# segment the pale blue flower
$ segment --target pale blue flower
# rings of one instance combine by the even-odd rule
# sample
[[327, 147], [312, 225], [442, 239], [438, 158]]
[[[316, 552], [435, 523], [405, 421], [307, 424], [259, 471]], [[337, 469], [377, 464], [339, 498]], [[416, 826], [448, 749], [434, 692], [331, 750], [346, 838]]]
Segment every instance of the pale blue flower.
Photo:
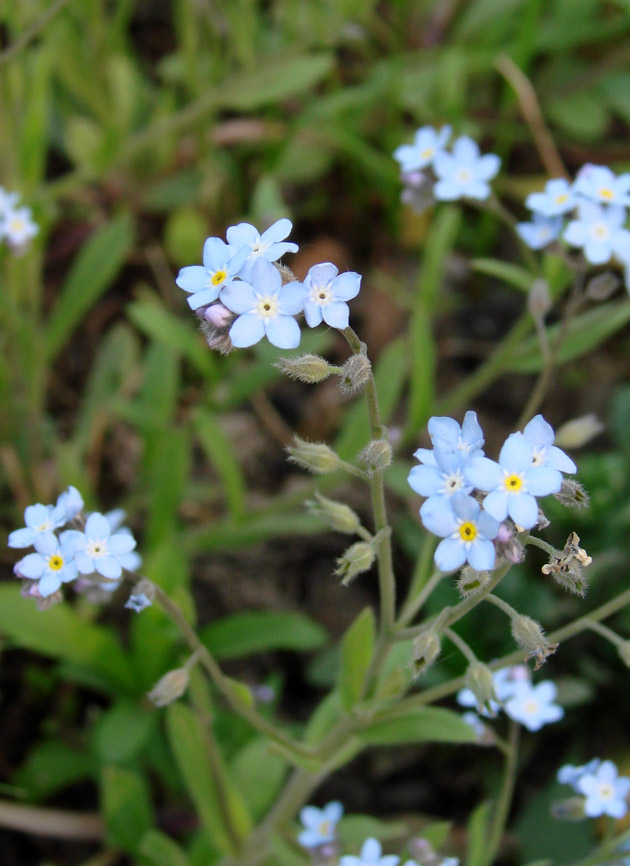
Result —
[[519, 235], [526, 245], [532, 249], [537, 250], [544, 248], [558, 237], [563, 226], [563, 221], [562, 217], [548, 217], [538, 213], [534, 213], [531, 222], [521, 222], [516, 225], [516, 229]]
[[6, 210], [0, 214], [0, 238], [4, 238], [12, 247], [20, 247], [24, 245], [39, 232], [39, 226], [33, 221], [31, 208], [24, 206], [19, 208]]
[[24, 515], [25, 527], [11, 532], [8, 539], [8, 546], [14, 548], [24, 548], [34, 545], [35, 539], [42, 534], [48, 534], [61, 527], [66, 523], [66, 515], [65, 510], [58, 502], [56, 506], [37, 503], [26, 507]]
[[[428, 426], [428, 431], [433, 445], [445, 452], [451, 452], [458, 453], [466, 457], [477, 455], [483, 455], [482, 449], [484, 442], [483, 432], [478, 422], [476, 412], [468, 410], [465, 415], [461, 426], [456, 420], [445, 416], [434, 416], [429, 419]], [[413, 455], [422, 462], [431, 466], [437, 466], [435, 456], [432, 450], [420, 448]]]
[[14, 573], [19, 577], [38, 581], [37, 589], [40, 595], [45, 598], [58, 590], [62, 584], [74, 580], [77, 576], [77, 566], [73, 559], [74, 555], [74, 539], [70, 532], [62, 533], [59, 539], [51, 532], [44, 532], [36, 535], [33, 542], [36, 552], [27, 555], [14, 566]]
[[84, 509], [84, 501], [79, 491], [73, 486], [69, 486], [66, 491], [62, 492], [57, 498], [56, 507], [63, 509], [67, 522], [72, 520]]
[[415, 492], [422, 496], [429, 497], [420, 510], [420, 515], [432, 497], [449, 497], [459, 492], [472, 493], [473, 487], [466, 479], [463, 472], [464, 465], [468, 458], [461, 452], [446, 451], [441, 445], [436, 445], [432, 453], [436, 464], [424, 463], [411, 469], [407, 479], [410, 486]]
[[277, 261], [287, 252], [294, 253], [298, 251], [298, 245], [292, 242], [284, 242], [292, 229], [292, 222], [288, 219], [284, 218], [275, 222], [261, 235], [253, 225], [246, 223], [242, 223], [228, 228], [226, 235], [228, 243], [233, 253], [244, 251], [246, 257], [239, 274], [243, 280], [249, 281], [251, 277], [251, 268], [258, 259], [263, 259], [269, 262]]
[[306, 290], [306, 294], [304, 302], [304, 313], [306, 322], [309, 327], [315, 327], [323, 321], [330, 326], [339, 329], [348, 328], [349, 316], [349, 308], [346, 302], [355, 297], [360, 292], [361, 276], [355, 272], [345, 272], [340, 274], [335, 264], [328, 262], [315, 265], [310, 268], [303, 284]]
[[480, 156], [479, 148], [475, 141], [465, 135], [454, 141], [452, 153], [442, 152], [437, 155], [434, 161], [434, 171], [439, 179], [434, 188], [435, 198], [439, 200], [454, 200], [462, 197], [483, 200], [490, 196], [491, 190], [488, 181], [494, 178], [499, 170], [501, 162], [499, 157], [493, 153]]
[[394, 152], [394, 158], [400, 163], [401, 171], [406, 174], [429, 166], [438, 154], [444, 151], [453, 129], [447, 125], [437, 130], [430, 126], [422, 127], [416, 131], [413, 145], [401, 145]]
[[622, 206], [613, 205], [608, 207], [589, 201], [582, 201], [578, 208], [578, 219], [570, 221], [562, 237], [572, 246], [582, 248], [588, 262], [597, 265], [607, 263], [613, 255], [623, 259], [630, 254], [630, 232], [622, 227], [626, 219], [626, 211]]
[[552, 681], [543, 681], [536, 685], [523, 681], [517, 685], [512, 696], [505, 703], [504, 710], [509, 717], [525, 726], [531, 731], [537, 731], [546, 724], [560, 720], [565, 715], [562, 706], [553, 703], [558, 690]]
[[343, 805], [337, 801], [329, 802], [322, 810], [312, 806], [305, 806], [300, 812], [300, 819], [305, 829], [299, 834], [298, 839], [299, 844], [307, 848], [312, 848], [334, 840], [336, 836], [336, 828], [343, 814]]
[[528, 422], [523, 431], [523, 436], [533, 447], [533, 466], [546, 466], [559, 471], [572, 474], [577, 472], [577, 467], [571, 458], [563, 451], [553, 444], [555, 437], [554, 430], [540, 413]]
[[533, 465], [534, 447], [522, 434], [511, 434], [502, 447], [498, 463], [485, 457], [473, 456], [464, 468], [466, 478], [479, 490], [488, 492], [483, 503], [484, 510], [497, 520], [502, 522], [508, 516], [517, 524], [528, 530], [536, 524], [538, 517], [538, 506], [535, 498], [558, 492], [562, 483], [561, 472], [549, 466]]
[[424, 504], [421, 514], [423, 525], [432, 533], [444, 539], [438, 546], [434, 555], [435, 564], [442, 571], [448, 572], [459, 568], [467, 562], [477, 571], [493, 570], [495, 560], [495, 549], [491, 539], [497, 535], [499, 522], [482, 510], [476, 500], [462, 492], [458, 492], [449, 497], [433, 497]]
[[136, 547], [136, 541], [129, 532], [118, 532], [112, 534], [110, 525], [106, 517], [99, 513], [92, 513], [87, 519], [84, 532], [70, 530], [75, 540], [75, 559], [78, 570], [81, 574], [91, 574], [95, 572], [108, 579], [116, 579], [121, 578], [124, 558]]
[[528, 195], [525, 202], [527, 208], [543, 216], [554, 217], [565, 214], [574, 209], [579, 201], [571, 184], [564, 178], [550, 179], [546, 184], [544, 192], [535, 192]]
[[300, 328], [294, 317], [303, 310], [306, 288], [297, 281], [282, 285], [282, 280], [277, 268], [264, 259], [260, 259], [251, 268], [251, 284], [241, 281], [235, 281], [221, 292], [221, 302], [238, 316], [230, 328], [229, 337], [234, 347], [241, 348], [253, 345], [266, 335], [270, 343], [282, 349], [296, 348], [300, 341]]
[[181, 269], [176, 279], [176, 284], [186, 292], [192, 293], [187, 299], [190, 308], [194, 310], [216, 301], [222, 288], [231, 283], [242, 268], [249, 252], [246, 248], [238, 249], [230, 248], [224, 241], [217, 237], [209, 237], [204, 243], [202, 260], [204, 266], [188, 266]]
[[619, 205], [626, 206], [630, 205], [630, 174], [626, 173], [618, 176], [607, 167], [590, 164], [586, 164], [579, 171], [574, 184], [574, 191], [595, 202], [607, 205]]
[[[116, 509], [108, 512], [104, 515], [108, 522], [112, 533], [125, 534], [133, 536], [132, 530], [122, 524], [126, 518], [126, 512], [122, 509]], [[129, 571], [138, 571], [142, 564], [142, 559], [135, 549], [126, 554], [123, 554], [118, 557], [118, 561], [123, 568]]]
[[138, 613], [152, 605], [151, 601], [145, 593], [141, 592], [142, 593], [134, 593], [130, 594], [129, 598], [123, 607], [131, 609]]
[[568, 764], [561, 767], [557, 773], [557, 779], [559, 783], [569, 785], [578, 793], [580, 793], [577, 785], [582, 776], [595, 774], [601, 764], [601, 759], [595, 758], [586, 764], [579, 766]]
[[339, 862], [339, 866], [398, 866], [400, 859], [397, 855], [382, 855], [382, 847], [380, 842], [374, 838], [368, 838], [363, 844], [359, 856], [349, 855], [342, 856]]
[[627, 799], [630, 793], [630, 778], [618, 775], [617, 766], [610, 760], [601, 763], [594, 772], [582, 775], [577, 783], [577, 790], [586, 797], [584, 808], [587, 817], [597, 817], [605, 814], [618, 819], [624, 817], [628, 809]]
[[0, 217], [7, 212], [14, 210], [17, 203], [20, 197], [18, 193], [11, 193], [0, 186]]
[[[488, 709], [484, 709], [481, 714], [488, 718], [496, 716], [503, 703], [513, 696], [520, 682], [531, 683], [531, 675], [529, 669], [526, 665], [517, 665], [500, 669], [493, 673], [493, 684], [496, 701], [491, 700]], [[456, 697], [459, 704], [466, 707], [477, 707], [479, 702], [477, 698], [471, 689], [466, 688], [459, 691]]]

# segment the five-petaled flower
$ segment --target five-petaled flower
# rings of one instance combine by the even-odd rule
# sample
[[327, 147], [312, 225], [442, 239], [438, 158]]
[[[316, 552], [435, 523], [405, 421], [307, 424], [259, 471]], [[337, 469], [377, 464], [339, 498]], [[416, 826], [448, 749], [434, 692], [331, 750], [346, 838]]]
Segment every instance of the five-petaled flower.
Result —
[[397, 855], [382, 855], [382, 847], [380, 842], [374, 838], [368, 838], [363, 844], [359, 856], [349, 855], [342, 856], [339, 862], [339, 866], [398, 866], [400, 859]]
[[430, 126], [424, 126], [416, 131], [413, 145], [401, 145], [394, 152], [394, 158], [400, 163], [401, 171], [405, 174], [419, 170], [428, 166], [433, 162], [437, 155], [443, 152], [453, 129], [448, 124], [438, 131]]
[[589, 201], [582, 201], [578, 207], [578, 218], [570, 221], [562, 236], [572, 246], [582, 248], [585, 257], [589, 263], [597, 265], [607, 263], [613, 255], [625, 261], [630, 254], [630, 232], [622, 227], [626, 219], [626, 211], [624, 207], [617, 205], [606, 206]]
[[538, 214], [547, 217], [556, 217], [567, 213], [575, 208], [578, 199], [571, 184], [565, 178], [556, 178], [548, 181], [545, 186], [544, 192], [535, 192], [528, 195], [525, 202], [526, 207]]
[[75, 543], [75, 560], [79, 572], [86, 575], [96, 573], [108, 579], [116, 579], [121, 577], [124, 559], [136, 546], [135, 540], [129, 531], [112, 533], [110, 523], [104, 515], [95, 512], [90, 515], [86, 522], [84, 532], [69, 530], [68, 535], [72, 533]]
[[482, 510], [478, 502], [472, 497], [458, 491], [450, 497], [432, 497], [425, 502], [421, 511], [421, 518], [424, 525], [430, 531], [444, 539], [438, 546], [433, 557], [439, 570], [447, 572], [460, 568], [466, 561], [477, 571], [492, 570], [495, 562], [495, 550], [492, 540], [499, 530], [499, 522]]
[[618, 819], [624, 817], [628, 810], [628, 804], [627, 799], [630, 793], [630, 778], [619, 776], [617, 768], [611, 760], [601, 762], [598, 767], [591, 772], [582, 774], [576, 783], [576, 790], [585, 796], [584, 812], [589, 817], [597, 817], [605, 814]]
[[433, 164], [438, 180], [434, 189], [435, 198], [439, 200], [453, 200], [461, 198], [484, 200], [490, 196], [491, 190], [488, 182], [495, 177], [499, 170], [501, 162], [500, 158], [494, 154], [481, 155], [477, 143], [467, 136], [462, 136], [454, 142], [452, 153], [441, 152], [436, 156]]
[[191, 310], [196, 310], [217, 300], [221, 289], [230, 284], [242, 268], [248, 254], [247, 248], [231, 249], [222, 239], [215, 237], [208, 237], [204, 244], [202, 258], [203, 266], [195, 265], [185, 267], [180, 270], [175, 283], [185, 291], [191, 293], [187, 300]]
[[525, 726], [531, 731], [537, 731], [546, 724], [560, 720], [564, 715], [564, 710], [560, 705], [553, 703], [557, 693], [557, 689], [553, 681], [547, 680], [534, 685], [527, 681], [523, 681], [517, 684], [512, 695], [505, 703], [504, 710], [509, 717]]
[[617, 205], [630, 206], [630, 173], [625, 173], [617, 177], [609, 167], [587, 163], [579, 171], [573, 187], [575, 192], [595, 202], [608, 205]]
[[330, 326], [342, 330], [348, 326], [349, 318], [349, 309], [346, 301], [356, 297], [360, 291], [361, 275], [355, 272], [345, 272], [340, 274], [335, 264], [328, 262], [312, 266], [303, 282], [306, 292], [304, 303], [304, 313], [307, 325], [314, 328], [323, 321]]
[[52, 532], [66, 523], [66, 511], [58, 502], [56, 506], [37, 503], [26, 507], [24, 515], [25, 527], [21, 528], [10, 533], [7, 546], [15, 548], [24, 548], [34, 545], [35, 540], [39, 535]]
[[516, 225], [516, 229], [519, 235], [525, 244], [532, 249], [538, 250], [543, 248], [558, 238], [563, 226], [563, 218], [559, 216], [550, 217], [534, 212], [531, 222], [521, 222]]
[[77, 576], [77, 566], [73, 559], [75, 543], [72, 530], [60, 534], [59, 540], [52, 532], [38, 533], [32, 542], [36, 552], [28, 554], [14, 566], [14, 572], [16, 576], [38, 581], [37, 589], [40, 595], [45, 598], [57, 591], [62, 584], [74, 580]]
[[313, 806], [306, 806], [300, 812], [300, 819], [305, 829], [298, 836], [299, 844], [307, 848], [313, 848], [325, 843], [333, 841], [336, 837], [336, 828], [343, 814], [343, 805], [337, 801], [332, 801], [321, 809]]
[[278, 220], [261, 234], [252, 224], [242, 223], [228, 228], [226, 234], [227, 240], [231, 251], [235, 254], [245, 252], [245, 259], [240, 272], [242, 279], [249, 280], [251, 275], [251, 269], [255, 262], [261, 258], [269, 262], [276, 261], [288, 252], [295, 253], [298, 249], [298, 245], [292, 242], [286, 242], [285, 238], [291, 233], [292, 225], [290, 219], [284, 218]]

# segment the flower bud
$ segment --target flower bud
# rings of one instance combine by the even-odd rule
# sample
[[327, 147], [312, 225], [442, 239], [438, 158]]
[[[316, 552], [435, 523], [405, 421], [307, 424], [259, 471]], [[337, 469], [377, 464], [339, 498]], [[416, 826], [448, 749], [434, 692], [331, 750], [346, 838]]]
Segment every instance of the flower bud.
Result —
[[467, 565], [462, 568], [457, 583], [457, 589], [462, 597], [466, 597], [475, 595], [482, 591], [487, 585], [490, 579], [490, 572], [486, 571], [480, 572], [474, 570], [471, 566]]
[[369, 442], [369, 443], [359, 456], [359, 460], [366, 465], [368, 474], [371, 475], [377, 472], [383, 471], [392, 464], [392, 449], [388, 440], [384, 439], [377, 439]]
[[340, 390], [345, 394], [353, 394], [359, 392], [369, 380], [371, 373], [371, 364], [367, 356], [363, 354], [357, 354], [350, 357], [344, 364], [341, 369]]
[[488, 666], [480, 662], [474, 662], [469, 665], [466, 671], [465, 678], [465, 686], [472, 691], [477, 701], [479, 712], [484, 712], [492, 716], [497, 715], [492, 706], [497, 700], [494, 689], [493, 674]]
[[293, 379], [309, 384], [313, 384], [323, 381], [338, 369], [329, 364], [325, 359], [319, 356], [311, 354], [306, 354], [297, 358], [281, 357], [274, 366], [284, 374]]
[[626, 640], [619, 644], [617, 648], [618, 649], [618, 653], [621, 659], [627, 667], [630, 667], [630, 640]]
[[538, 670], [544, 663], [548, 656], [554, 654], [559, 644], [550, 644], [546, 639], [539, 624], [529, 616], [519, 615], [512, 618], [511, 627], [512, 634], [516, 643], [528, 653], [528, 657], [536, 658], [534, 670]]
[[357, 542], [349, 547], [342, 556], [337, 559], [337, 567], [335, 574], [341, 577], [343, 585], [347, 585], [359, 574], [368, 571], [371, 567], [375, 558], [375, 553], [371, 545], [365, 542]]
[[536, 319], [542, 320], [552, 307], [548, 281], [541, 279], [535, 279], [532, 283], [528, 296], [528, 309], [532, 316]]
[[315, 495], [315, 501], [309, 501], [306, 503], [311, 513], [321, 518], [327, 523], [329, 527], [336, 531], [347, 534], [357, 534], [361, 528], [361, 522], [355, 512], [347, 505], [327, 498], [316, 492]]
[[216, 303], [204, 308], [203, 314], [205, 321], [206, 321], [217, 328], [226, 328], [235, 318], [234, 314], [221, 303]]
[[605, 429], [604, 424], [599, 420], [595, 414], [591, 413], [571, 420], [562, 425], [556, 432], [555, 443], [558, 447], [571, 449], [582, 447], [588, 443]]
[[511, 524], [507, 522], [503, 522], [499, 526], [494, 542], [497, 555], [510, 563], [517, 564], [523, 561], [524, 557], [524, 553], [523, 546], [519, 540]]
[[317, 474], [327, 474], [336, 471], [341, 465], [340, 457], [325, 443], [309, 442], [295, 435], [294, 444], [287, 449], [290, 455], [289, 459], [304, 469]]
[[581, 508], [585, 508], [589, 506], [590, 502], [590, 498], [588, 493], [581, 483], [573, 479], [563, 478], [560, 490], [554, 494], [554, 498], [566, 507]]
[[183, 695], [188, 686], [190, 677], [187, 669], [185, 667], [172, 670], [165, 674], [156, 684], [147, 696], [157, 707], [162, 707], [171, 703]]
[[590, 300], [599, 301], [607, 300], [621, 285], [621, 280], [617, 275], [609, 271], [607, 271], [596, 275], [590, 279], [586, 287], [585, 294]]
[[425, 671], [436, 661], [440, 654], [441, 650], [441, 645], [439, 637], [437, 633], [431, 630], [428, 630], [421, 633], [413, 642], [413, 655], [412, 660], [413, 676], [416, 677]]
[[552, 803], [551, 808], [551, 813], [553, 817], [560, 820], [577, 821], [583, 820], [586, 817], [584, 807], [586, 801], [584, 797], [575, 796], [565, 800]]

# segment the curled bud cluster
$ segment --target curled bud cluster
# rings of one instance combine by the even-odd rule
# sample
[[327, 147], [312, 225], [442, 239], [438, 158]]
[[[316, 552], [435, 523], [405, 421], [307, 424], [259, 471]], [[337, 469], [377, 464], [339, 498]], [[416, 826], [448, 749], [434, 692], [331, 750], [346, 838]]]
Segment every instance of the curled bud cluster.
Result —
[[541, 567], [542, 574], [550, 575], [566, 590], [582, 597], [586, 594], [588, 583], [583, 574], [583, 568], [591, 564], [592, 559], [579, 545], [580, 539], [576, 533], [572, 532], [569, 536], [562, 551], [551, 556], [549, 562]]

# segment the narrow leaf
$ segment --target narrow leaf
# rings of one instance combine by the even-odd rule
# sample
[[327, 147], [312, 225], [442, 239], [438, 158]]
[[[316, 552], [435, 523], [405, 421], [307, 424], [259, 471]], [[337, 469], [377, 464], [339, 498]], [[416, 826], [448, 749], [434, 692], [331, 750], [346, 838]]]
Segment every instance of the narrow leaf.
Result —
[[341, 665], [339, 687], [342, 704], [348, 710], [363, 698], [366, 677], [372, 657], [376, 630], [375, 617], [371, 607], [366, 607], [352, 624], [344, 636], [341, 648]]
[[102, 810], [106, 826], [108, 840], [112, 846], [133, 854], [138, 852], [140, 839], [149, 830], [153, 823], [152, 809], [148, 790], [143, 779], [132, 771], [112, 766], [105, 767], [101, 783], [101, 796]]
[[314, 650], [327, 642], [327, 634], [324, 628], [304, 614], [294, 612], [251, 611], [236, 614], [214, 621], [201, 631], [200, 637], [211, 652], [219, 659], [236, 658], [256, 653], [279, 649], [298, 651]]
[[152, 866], [189, 866], [189, 861], [183, 850], [171, 839], [164, 834], [156, 830], [151, 830], [143, 836], [139, 848], [139, 853], [142, 857], [147, 859]]
[[375, 722], [357, 734], [366, 743], [383, 745], [412, 743], [428, 741], [437, 742], [474, 742], [476, 735], [472, 728], [468, 725], [454, 712], [441, 708], [426, 707], [418, 709], [397, 717]]

